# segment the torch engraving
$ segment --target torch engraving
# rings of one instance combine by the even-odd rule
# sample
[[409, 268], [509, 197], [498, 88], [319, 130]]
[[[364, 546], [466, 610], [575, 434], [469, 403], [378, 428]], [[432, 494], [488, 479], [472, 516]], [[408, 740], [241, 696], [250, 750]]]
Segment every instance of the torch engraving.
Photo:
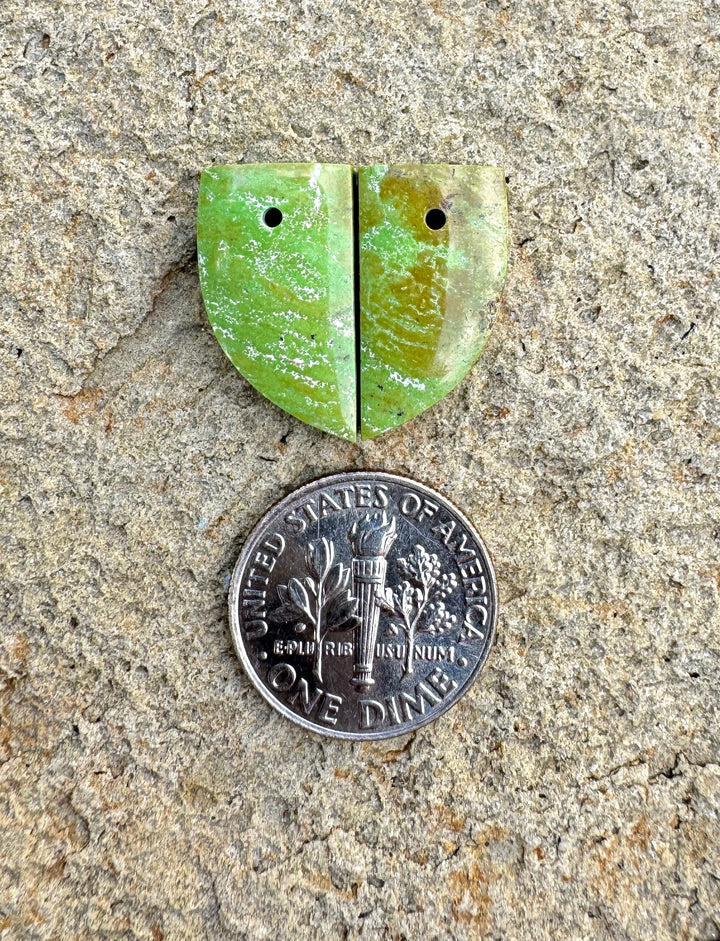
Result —
[[380, 610], [377, 600], [384, 595], [387, 566], [386, 556], [396, 538], [396, 526], [394, 517], [389, 521], [384, 510], [381, 514], [367, 514], [355, 522], [348, 534], [353, 550], [352, 568], [353, 594], [358, 601], [358, 615], [361, 621], [354, 633], [354, 667], [351, 682], [359, 690], [367, 690], [373, 685], [372, 670]]

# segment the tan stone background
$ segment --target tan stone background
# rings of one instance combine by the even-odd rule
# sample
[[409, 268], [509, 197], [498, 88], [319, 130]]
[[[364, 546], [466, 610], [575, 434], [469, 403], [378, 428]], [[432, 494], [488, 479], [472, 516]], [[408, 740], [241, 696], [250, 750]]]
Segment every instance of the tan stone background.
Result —
[[[720, 938], [719, 590], [720, 280], [718, 275], [720, 7], [705, 0], [580, 0], [238, 1], [6, 0], [0, 6], [0, 222], [2, 331], [0, 361], [0, 939], [426, 939], [711, 941]], [[487, 162], [507, 168], [513, 251], [502, 310], [486, 356], [458, 390], [430, 412], [371, 444], [348, 445], [303, 426], [264, 401], [230, 367], [209, 331], [196, 282], [194, 219], [199, 170], [211, 162], [310, 160], [342, 162]], [[483, 678], [456, 709], [411, 737], [365, 747], [322, 740], [276, 716], [248, 683], [233, 653], [225, 613], [227, 581], [245, 534], [274, 500], [315, 475], [364, 466], [417, 476], [455, 500], [478, 525], [496, 561], [502, 606], [497, 643]]]

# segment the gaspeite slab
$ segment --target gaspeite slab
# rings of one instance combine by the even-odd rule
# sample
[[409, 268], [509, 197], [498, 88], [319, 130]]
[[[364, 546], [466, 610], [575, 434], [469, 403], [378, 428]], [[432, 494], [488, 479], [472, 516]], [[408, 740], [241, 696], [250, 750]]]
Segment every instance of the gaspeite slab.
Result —
[[201, 285], [208, 316], [218, 341], [239, 371], [272, 402], [309, 424], [349, 440], [356, 440], [358, 420], [362, 437], [371, 438], [418, 415], [455, 388], [485, 348], [494, 302], [500, 293], [507, 266], [507, 203], [503, 170], [492, 167], [437, 165], [369, 166], [357, 171], [357, 228], [354, 232], [352, 169], [346, 165], [296, 164], [218, 166], [205, 170], [201, 176], [198, 215], [198, 254]]
[[350, 166], [309, 163], [297, 164], [214, 166], [201, 173], [197, 228], [200, 282], [208, 316], [216, 337], [233, 364], [252, 385], [275, 404], [310, 425], [350, 440], [356, 440], [356, 372], [354, 299], [353, 183]]
[[361, 396], [361, 435], [369, 439], [412, 418], [442, 398], [460, 382], [482, 352], [488, 336], [493, 303], [500, 294], [507, 267], [507, 203], [503, 169], [494, 167], [438, 165], [376, 165], [358, 169]]

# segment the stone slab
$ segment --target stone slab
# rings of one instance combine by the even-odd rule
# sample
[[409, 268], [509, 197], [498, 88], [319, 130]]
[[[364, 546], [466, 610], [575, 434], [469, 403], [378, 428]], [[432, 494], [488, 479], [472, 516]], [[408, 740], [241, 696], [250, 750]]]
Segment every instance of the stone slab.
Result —
[[507, 203], [503, 168], [494, 167], [439, 165], [362, 166], [358, 172], [361, 430], [363, 438], [372, 438], [417, 416], [450, 392], [467, 374], [484, 349], [507, 269]]
[[198, 200], [198, 268], [205, 307], [216, 338], [235, 366], [252, 385], [277, 405], [312, 426], [353, 441], [357, 435], [353, 196], [351, 167], [316, 163], [290, 164], [212, 166], [202, 172]]

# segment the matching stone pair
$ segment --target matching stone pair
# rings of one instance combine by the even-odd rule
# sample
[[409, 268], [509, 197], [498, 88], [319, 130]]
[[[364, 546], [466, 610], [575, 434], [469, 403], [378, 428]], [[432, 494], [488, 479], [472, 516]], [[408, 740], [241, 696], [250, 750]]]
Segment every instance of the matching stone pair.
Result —
[[503, 170], [493, 167], [436, 165], [366, 166], [354, 172], [350, 166], [319, 164], [214, 166], [203, 171], [200, 184], [197, 231], [200, 279], [206, 309], [216, 337], [236, 368], [269, 400], [308, 424], [347, 439], [371, 438], [410, 419], [439, 400], [461, 381], [483, 350], [487, 338], [493, 303], [500, 293], [507, 266], [507, 207]]

